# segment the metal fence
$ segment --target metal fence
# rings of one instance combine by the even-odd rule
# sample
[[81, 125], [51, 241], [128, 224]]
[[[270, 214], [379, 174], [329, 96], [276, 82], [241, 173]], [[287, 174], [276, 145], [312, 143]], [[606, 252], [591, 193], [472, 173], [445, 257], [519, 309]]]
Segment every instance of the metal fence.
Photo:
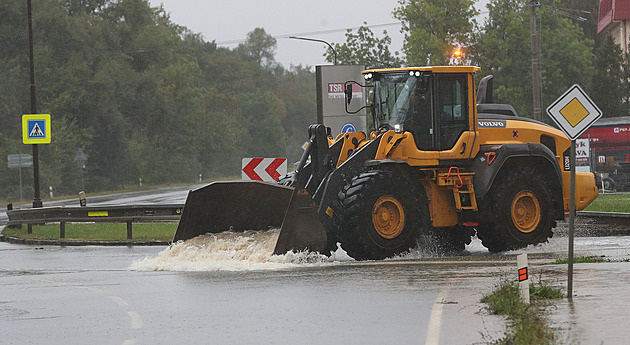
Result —
[[73, 223], [77, 222], [96, 222], [127, 223], [127, 239], [133, 239], [132, 227], [132, 223], [145, 222], [176, 221], [180, 219], [184, 204], [176, 204], [174, 205], [147, 205], [82, 207], [50, 207], [8, 210], [7, 215], [9, 219], [6, 226], [21, 226], [26, 223], [28, 233], [32, 233], [32, 225], [37, 224], [54, 223], [59, 222], [60, 226], [60, 239], [65, 238], [65, 226], [67, 222]]

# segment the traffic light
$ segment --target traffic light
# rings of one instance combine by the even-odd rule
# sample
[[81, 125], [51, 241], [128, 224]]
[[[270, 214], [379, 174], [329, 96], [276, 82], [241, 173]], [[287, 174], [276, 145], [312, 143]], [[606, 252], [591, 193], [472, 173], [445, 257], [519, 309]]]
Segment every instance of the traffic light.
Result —
[[459, 48], [455, 48], [455, 50], [453, 52], [453, 57], [456, 58], [461, 58], [462, 56], [462, 50]]

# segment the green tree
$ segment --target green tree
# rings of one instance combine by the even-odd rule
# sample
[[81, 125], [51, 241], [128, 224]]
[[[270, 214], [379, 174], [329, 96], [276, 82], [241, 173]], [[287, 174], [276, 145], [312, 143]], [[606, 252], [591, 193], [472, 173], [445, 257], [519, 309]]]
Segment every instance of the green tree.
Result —
[[273, 67], [275, 64], [275, 52], [277, 45], [277, 40], [265, 32], [264, 28], [256, 28], [247, 34], [247, 40], [237, 47], [237, 51], [253, 61], [257, 64], [264, 67]]
[[[361, 26], [355, 34], [350, 28], [345, 34], [346, 42], [342, 44], [334, 43], [333, 46], [337, 54], [337, 64], [359, 65], [362, 64], [369, 68], [376, 68], [399, 67], [402, 65], [402, 61], [398, 56], [398, 52], [392, 53], [389, 48], [391, 44], [391, 38], [384, 29], [382, 38], [377, 38], [368, 26], [366, 22], [363, 23], [367, 26]], [[333, 62], [335, 58], [334, 52], [328, 47], [325, 55], [327, 62]]]
[[286, 153], [286, 134], [282, 125], [286, 115], [286, 108], [283, 102], [271, 91], [258, 90], [253, 93], [240, 95], [241, 99], [239, 103], [239, 107], [240, 113], [248, 128], [248, 134], [243, 143], [248, 145], [246, 154], [256, 157], [271, 157], [284, 156]]
[[479, 12], [473, 6], [476, 0], [399, 0], [400, 7], [396, 8], [393, 13], [395, 18], [401, 21], [405, 40], [403, 50], [406, 55], [407, 65], [448, 65], [454, 47], [468, 48], [471, 44], [471, 38], [476, 25], [474, 18]]
[[[275, 40], [260, 28], [251, 32], [248, 41], [234, 50], [221, 48], [173, 22], [162, 7], [152, 8], [146, 0], [33, 0], [33, 15], [38, 112], [51, 113], [53, 124], [52, 143], [40, 148], [42, 197], [51, 185], [56, 194], [75, 194], [82, 186], [82, 176], [88, 193], [137, 183], [139, 177], [148, 183], [194, 182], [200, 174], [206, 178], [239, 175], [242, 156], [284, 156], [288, 151], [299, 156], [308, 124], [315, 122], [315, 107], [314, 75], [308, 67], [285, 69], [274, 61]], [[21, 115], [30, 112], [27, 36], [25, 25], [27, 5], [21, 0], [0, 1], [0, 137], [0, 154], [30, 153], [30, 147], [21, 143]], [[0, 199], [15, 200], [19, 197], [18, 170], [8, 168], [0, 165]], [[32, 198], [32, 169], [22, 169], [25, 197]], [[87, 171], [77, 168], [73, 158], [80, 147], [88, 157]]]
[[607, 35], [599, 40], [594, 50], [594, 60], [595, 74], [592, 80], [592, 86], [589, 91], [589, 95], [598, 106], [602, 112], [604, 117], [628, 116], [629, 112], [629, 106], [627, 102], [624, 102], [628, 94], [628, 79], [625, 74], [625, 70], [628, 66], [618, 45], [614, 43], [611, 37]]
[[292, 162], [298, 161], [303, 151], [302, 146], [308, 138], [308, 126], [317, 122], [317, 111], [315, 83], [315, 75], [308, 67], [298, 66], [292, 66], [292, 68], [279, 77], [280, 81], [276, 93], [286, 106], [286, 118], [282, 121], [284, 130], [287, 135], [287, 158]]
[[[482, 67], [482, 75], [495, 74], [495, 97], [497, 102], [512, 104], [520, 115], [532, 116], [531, 55], [529, 17], [529, 8], [523, 0], [493, 0], [487, 5], [489, 10], [488, 18], [477, 41], [476, 54], [472, 59]], [[544, 9], [540, 12], [542, 16], [543, 28], [539, 33], [542, 48], [540, 52], [540, 65], [542, 80], [543, 109], [560, 95], [570, 86], [576, 83], [588, 90], [594, 71], [592, 60], [592, 51], [593, 41], [585, 37], [581, 28], [566, 18], [555, 14], [551, 11]]]

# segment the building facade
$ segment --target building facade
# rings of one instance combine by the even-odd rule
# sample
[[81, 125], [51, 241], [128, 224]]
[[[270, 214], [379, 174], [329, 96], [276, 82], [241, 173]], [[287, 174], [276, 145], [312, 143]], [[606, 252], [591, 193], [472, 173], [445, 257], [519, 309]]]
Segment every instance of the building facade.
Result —
[[600, 0], [598, 22], [598, 34], [603, 34], [612, 36], [615, 43], [619, 45], [624, 53], [628, 53], [628, 44], [630, 37], [630, 0]]

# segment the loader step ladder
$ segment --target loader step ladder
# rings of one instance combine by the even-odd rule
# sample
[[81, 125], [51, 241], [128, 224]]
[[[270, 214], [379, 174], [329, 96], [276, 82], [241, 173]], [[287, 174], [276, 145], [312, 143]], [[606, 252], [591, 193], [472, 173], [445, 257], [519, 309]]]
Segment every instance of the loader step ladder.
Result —
[[474, 173], [464, 173], [460, 172], [458, 167], [451, 167], [447, 173], [442, 173], [438, 174], [438, 186], [451, 186], [453, 191], [456, 209], [459, 213], [463, 210], [469, 210], [478, 211], [476, 199], [474, 191], [473, 180]]
[[[456, 206], [457, 211], [468, 210], [478, 211], [477, 205], [476, 198], [474, 192], [474, 188], [472, 183], [464, 185], [467, 187], [464, 191], [462, 188], [453, 188], [454, 198]], [[470, 201], [468, 206], [462, 203], [462, 196], [468, 195], [467, 199]]]

